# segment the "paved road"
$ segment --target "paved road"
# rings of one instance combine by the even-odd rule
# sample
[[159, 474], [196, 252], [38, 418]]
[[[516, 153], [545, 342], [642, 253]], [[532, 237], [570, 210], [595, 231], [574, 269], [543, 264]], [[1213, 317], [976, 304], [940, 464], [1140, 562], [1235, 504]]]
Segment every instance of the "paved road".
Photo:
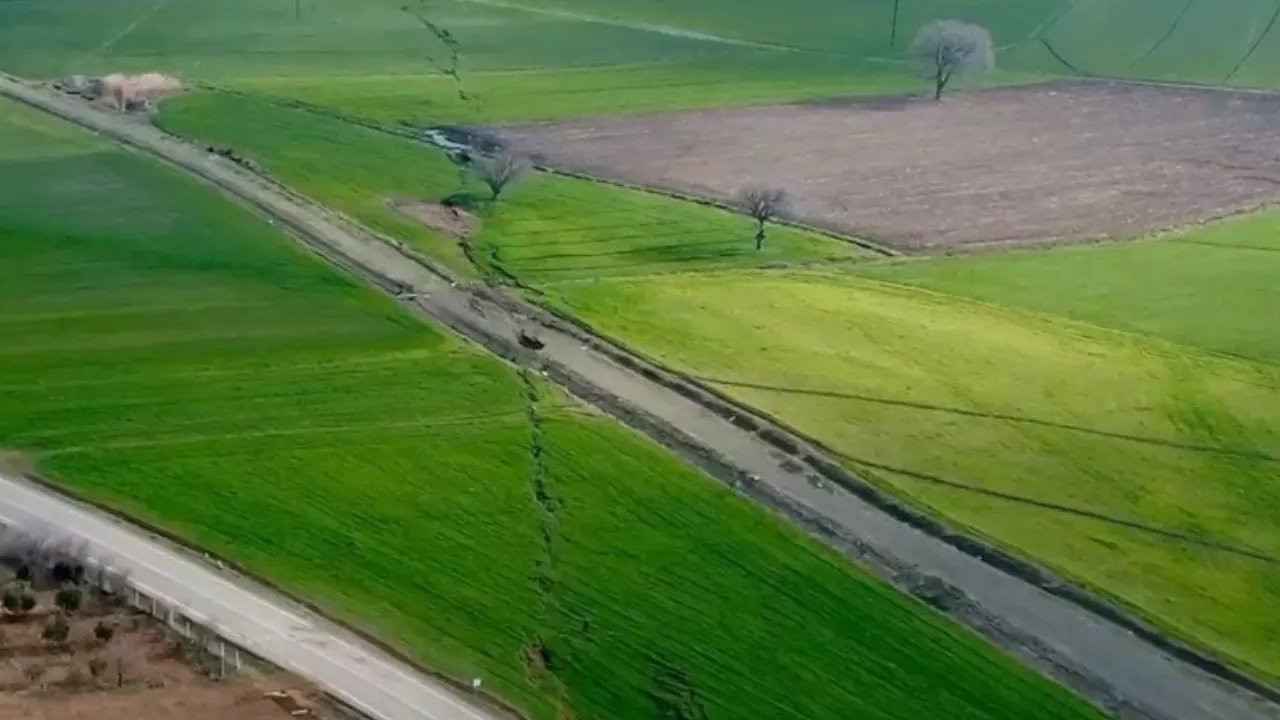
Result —
[[56, 527], [65, 539], [87, 543], [93, 557], [110, 558], [113, 569], [128, 570], [131, 582], [147, 595], [164, 600], [198, 622], [207, 621], [226, 639], [329, 690], [346, 702], [381, 720], [497, 720], [506, 716], [473, 705], [454, 690], [433, 681], [355, 637], [266, 590], [232, 578], [99, 511], [78, 504], [20, 480], [0, 475], [0, 525], [33, 529]]
[[[941, 578], [968, 594], [1008, 627], [1034, 639], [1034, 646], [1014, 650], [1041, 668], [1067, 668], [1067, 673], [1056, 673], [1096, 699], [1116, 700], [1126, 716], [1189, 720], [1280, 720], [1279, 708], [1176, 659], [1120, 627], [909, 526], [840, 488], [814, 486], [785, 456], [755, 434], [742, 429], [687, 397], [620, 365], [566, 333], [544, 328], [539, 336], [547, 345], [540, 355], [609, 397], [600, 407], [614, 413], [620, 406], [641, 411], [756, 477], [774, 492], [895, 560]], [[291, 229], [310, 247], [382, 284], [412, 288], [411, 307], [498, 350], [504, 350], [520, 324], [510, 313], [449, 282], [386, 243], [323, 209], [221, 159], [169, 138], [151, 126], [92, 109], [82, 102], [29, 87], [0, 75], [0, 94], [12, 96], [132, 145], [213, 183]], [[309, 658], [317, 653], [313, 643], [301, 643], [296, 651]], [[289, 646], [277, 650], [290, 657]]]

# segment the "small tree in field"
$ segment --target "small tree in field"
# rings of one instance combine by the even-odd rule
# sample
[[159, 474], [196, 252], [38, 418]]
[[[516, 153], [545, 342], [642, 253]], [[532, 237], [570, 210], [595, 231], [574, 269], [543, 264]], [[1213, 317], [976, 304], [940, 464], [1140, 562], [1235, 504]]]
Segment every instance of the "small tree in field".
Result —
[[935, 99], [940, 99], [946, 87], [955, 77], [989, 72], [994, 66], [994, 50], [990, 34], [985, 28], [955, 20], [938, 20], [921, 27], [911, 48], [911, 54], [920, 67], [922, 74], [934, 83]]
[[531, 165], [528, 160], [507, 150], [503, 150], [493, 155], [473, 157], [471, 166], [476, 175], [491, 190], [491, 200], [496, 203], [504, 190], [518, 181], [530, 171]]
[[739, 192], [737, 202], [740, 208], [757, 222], [757, 231], [755, 237], [756, 251], [761, 250], [766, 236], [765, 226], [767, 222], [775, 219], [786, 211], [787, 205], [787, 197], [785, 191], [779, 189], [759, 188], [746, 188]]

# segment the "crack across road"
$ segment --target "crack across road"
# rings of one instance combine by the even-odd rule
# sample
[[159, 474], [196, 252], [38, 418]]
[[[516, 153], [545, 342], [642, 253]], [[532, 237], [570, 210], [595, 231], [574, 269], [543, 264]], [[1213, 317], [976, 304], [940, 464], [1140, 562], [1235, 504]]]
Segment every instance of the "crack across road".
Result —
[[[934, 521], [908, 521], [905, 511], [875, 500], [871, 490], [823, 478], [847, 477], [832, 456], [741, 408], [729, 406], [688, 381], [520, 301], [486, 289], [461, 287], [402, 244], [378, 236], [268, 180], [168, 136], [157, 129], [1, 75], [0, 93], [98, 132], [205, 180], [289, 229], [302, 242], [334, 263], [399, 297], [406, 307], [450, 328], [504, 358], [538, 370], [580, 398], [659, 441], [743, 494], [783, 513], [908, 592], [919, 595], [919, 587], [946, 588], [936, 606], [1042, 672], [1070, 686], [1119, 717], [1173, 720], [1280, 720], [1280, 708], [1243, 688], [1280, 697], [1280, 693], [1153, 631], [1137, 633], [1138, 622], [1120, 623], [1125, 613], [1116, 609], [1109, 619], [1062, 589], [1071, 586], [1044, 573], [1027, 574], [979, 541], [956, 534]], [[290, 633], [287, 620], [270, 636], [272, 656], [383, 720], [458, 718], [437, 698], [442, 714], [410, 713], [387, 686], [372, 687], [358, 672], [332, 673], [333, 665], [388, 662], [369, 649], [362, 660], [327, 657], [320, 647], [346, 654], [351, 644], [324, 633], [319, 645]], [[66, 500], [29, 490], [25, 493], [0, 492], [0, 512], [66, 515]], [[99, 539], [116, 556], [158, 552], [135, 539], [112, 534]], [[213, 611], [253, 616], [264, 603], [269, 617], [282, 611], [268, 599], [237, 596], [236, 606]], [[541, 322], [542, 349], [535, 354], [516, 342], [523, 323]], [[424, 694], [429, 684], [394, 667], [395, 688]], [[157, 582], [192, 582], [196, 591], [210, 580], [183, 572], [166, 579], [162, 564]], [[88, 521], [77, 515], [68, 527]]]

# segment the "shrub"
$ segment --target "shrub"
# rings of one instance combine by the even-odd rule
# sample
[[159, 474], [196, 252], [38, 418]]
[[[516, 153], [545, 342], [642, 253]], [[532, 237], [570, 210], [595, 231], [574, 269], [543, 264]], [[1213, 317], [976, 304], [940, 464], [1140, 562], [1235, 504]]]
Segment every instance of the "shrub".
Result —
[[70, 625], [66, 617], [63, 613], [59, 612], [52, 617], [42, 632], [41, 636], [46, 642], [52, 646], [56, 646], [65, 645], [70, 635]]
[[55, 594], [55, 603], [58, 608], [68, 614], [73, 613], [82, 607], [84, 600], [84, 593], [78, 586], [72, 585], [65, 585]]

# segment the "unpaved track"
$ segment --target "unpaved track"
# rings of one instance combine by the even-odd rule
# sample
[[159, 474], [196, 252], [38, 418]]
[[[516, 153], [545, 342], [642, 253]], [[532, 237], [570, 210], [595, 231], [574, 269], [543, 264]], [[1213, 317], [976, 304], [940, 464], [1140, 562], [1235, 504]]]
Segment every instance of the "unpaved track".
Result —
[[[195, 174], [287, 226], [309, 247], [387, 289], [413, 288], [405, 303], [512, 360], [535, 364], [580, 397], [655, 437], [747, 495], [776, 508], [901, 586], [916, 584], [921, 574], [937, 578], [959, 592], [941, 603], [948, 612], [1028, 663], [1074, 687], [1124, 717], [1182, 720], [1280, 720], [1280, 708], [1176, 658], [1118, 625], [958, 549], [954, 544], [917, 529], [840, 487], [824, 482], [813, 471], [825, 455], [801, 444], [787, 454], [761, 436], [786, 432], [716, 414], [695, 390], [639, 361], [563, 327], [543, 327], [539, 333], [546, 346], [535, 358], [512, 342], [520, 321], [488, 293], [460, 287], [375, 236], [264, 179], [171, 138], [156, 129], [0, 76], [0, 92], [105, 134]], [[818, 459], [806, 465], [796, 460], [810, 454]]]

